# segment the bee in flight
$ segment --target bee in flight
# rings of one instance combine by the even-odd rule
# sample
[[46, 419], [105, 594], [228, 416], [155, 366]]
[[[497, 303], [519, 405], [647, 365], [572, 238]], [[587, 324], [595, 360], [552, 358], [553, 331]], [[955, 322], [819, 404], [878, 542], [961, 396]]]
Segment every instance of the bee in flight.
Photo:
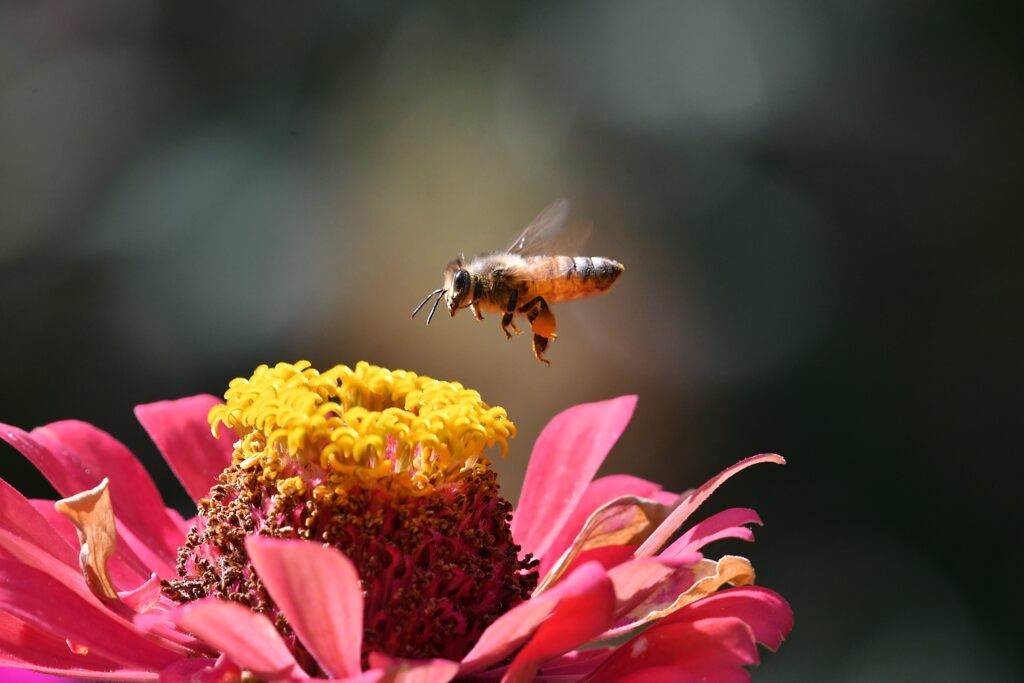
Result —
[[502, 314], [501, 328], [509, 339], [520, 332], [514, 321], [515, 314], [526, 315], [533, 333], [533, 352], [537, 359], [546, 364], [551, 364], [543, 355], [551, 339], [556, 339], [556, 320], [548, 304], [577, 299], [604, 292], [612, 286], [624, 270], [623, 264], [609, 258], [559, 255], [553, 246], [565, 226], [569, 213], [569, 202], [560, 199], [545, 209], [527, 226], [506, 251], [479, 254], [467, 262], [463, 255], [450, 262], [444, 270], [443, 286], [430, 293], [412, 312], [412, 318], [436, 295], [427, 318], [428, 325], [443, 298], [452, 317], [461, 309], [470, 308], [477, 320], [483, 320], [482, 309]]

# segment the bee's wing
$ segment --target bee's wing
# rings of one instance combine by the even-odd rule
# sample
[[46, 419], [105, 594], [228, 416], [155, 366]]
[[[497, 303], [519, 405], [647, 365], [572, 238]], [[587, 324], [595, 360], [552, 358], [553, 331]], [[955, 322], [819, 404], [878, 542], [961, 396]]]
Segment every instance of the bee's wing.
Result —
[[556, 254], [573, 255], [589, 236], [590, 229], [589, 224], [583, 225], [573, 224], [567, 229], [571, 203], [565, 199], [559, 199], [544, 209], [517, 237], [508, 248], [508, 252], [524, 256]]

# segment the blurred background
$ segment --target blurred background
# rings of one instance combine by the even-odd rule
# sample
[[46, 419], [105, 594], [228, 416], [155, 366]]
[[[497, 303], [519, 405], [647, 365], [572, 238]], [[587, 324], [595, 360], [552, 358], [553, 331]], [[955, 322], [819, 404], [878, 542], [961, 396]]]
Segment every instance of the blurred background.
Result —
[[[223, 389], [258, 363], [307, 358], [320, 368], [363, 360], [463, 382], [507, 409], [521, 430], [508, 459], [498, 464], [507, 495], [515, 499], [533, 441], [549, 417], [571, 404], [639, 393], [638, 413], [602, 471], [632, 473], [683, 491], [746, 455], [775, 450], [790, 464], [747, 471], [715, 495], [705, 512], [736, 505], [757, 507], [766, 523], [755, 546], [721, 545], [752, 558], [763, 584], [781, 591], [795, 607], [798, 625], [779, 655], [765, 655], [757, 681], [1018, 680], [1021, 542], [1020, 386], [1023, 378], [1024, 6], [1019, 2], [700, 2], [338, 3], [5, 2], [0, 12], [0, 420], [28, 428], [71, 416], [93, 422], [127, 442], [155, 473], [170, 504], [186, 511], [186, 498], [131, 415], [134, 404]], [[587, 251], [621, 260], [628, 270], [609, 295], [556, 307], [560, 337], [549, 348], [550, 369], [533, 360], [527, 334], [507, 343], [495, 318], [408, 319], [453, 256], [503, 248], [539, 210], [559, 196], [572, 199], [575, 215], [595, 225]], [[0, 475], [34, 495], [52, 496], [46, 483], [4, 445]]]

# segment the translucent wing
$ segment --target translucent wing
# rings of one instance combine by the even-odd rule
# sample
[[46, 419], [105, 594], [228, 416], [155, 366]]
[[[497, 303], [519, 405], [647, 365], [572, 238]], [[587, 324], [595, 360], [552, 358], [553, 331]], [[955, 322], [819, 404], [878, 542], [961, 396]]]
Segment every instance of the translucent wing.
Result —
[[567, 228], [570, 211], [570, 203], [564, 199], [559, 199], [544, 209], [522, 232], [512, 243], [507, 251], [524, 256], [557, 254], [572, 255], [586, 240], [589, 235], [589, 225], [580, 225], [574, 224]]

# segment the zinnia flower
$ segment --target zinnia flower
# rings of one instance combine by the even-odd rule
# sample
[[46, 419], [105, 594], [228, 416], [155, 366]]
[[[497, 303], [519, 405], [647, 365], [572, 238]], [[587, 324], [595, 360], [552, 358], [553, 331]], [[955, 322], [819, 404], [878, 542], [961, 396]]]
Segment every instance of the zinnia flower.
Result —
[[[199, 509], [190, 521], [165, 506], [152, 480], [126, 447], [99, 429], [78, 421], [57, 422], [29, 432], [0, 424], [0, 436], [27, 457], [65, 498], [55, 503], [27, 499], [0, 480], [0, 666], [93, 680], [229, 681], [244, 676], [263, 681], [290, 681], [312, 677], [342, 681], [439, 682], [454, 680], [551, 681], [748, 681], [747, 667], [759, 663], [757, 642], [774, 651], [792, 627], [792, 612], [780, 595], [754, 585], [752, 565], [743, 557], [704, 558], [703, 546], [724, 537], [753, 540], [748, 524], [761, 524], [754, 510], [733, 508], [692, 525], [691, 515], [723, 481], [753, 463], [784, 461], [777, 455], [758, 455], [738, 463], [695, 490], [676, 496], [647, 481], [626, 475], [593, 477], [633, 414], [635, 396], [572, 407], [550, 421], [534, 447], [517, 511], [501, 496], [486, 453], [496, 445], [504, 452], [516, 429], [502, 408], [489, 406], [463, 385], [364, 364], [319, 372], [304, 362], [259, 367], [250, 378], [232, 380], [223, 404], [210, 395], [139, 406], [136, 414]], [[235, 439], [211, 437], [212, 433], [233, 430]]]

